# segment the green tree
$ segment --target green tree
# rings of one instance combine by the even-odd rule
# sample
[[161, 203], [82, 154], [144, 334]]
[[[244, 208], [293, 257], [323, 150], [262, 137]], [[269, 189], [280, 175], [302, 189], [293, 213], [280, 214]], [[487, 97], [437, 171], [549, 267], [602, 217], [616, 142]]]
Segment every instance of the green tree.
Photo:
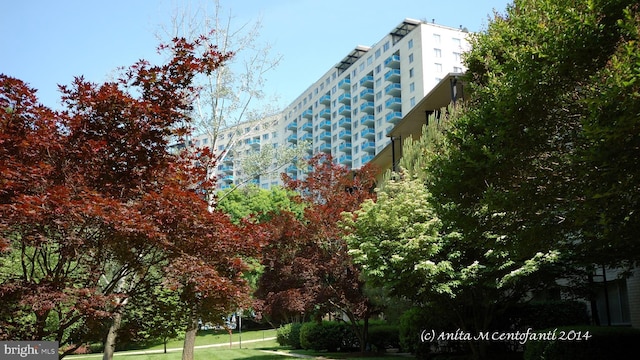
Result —
[[243, 219], [247, 219], [251, 218], [256, 221], [263, 222], [270, 220], [274, 214], [284, 211], [288, 211], [293, 213], [300, 217], [304, 209], [304, 205], [294, 200], [296, 193], [279, 186], [275, 186], [268, 189], [262, 189], [254, 185], [248, 185], [235, 190], [229, 189], [221, 191], [219, 195], [221, 200], [218, 203], [218, 208], [229, 215], [234, 223], [238, 223]]
[[640, 56], [640, 7], [636, 4], [628, 7], [616, 24], [616, 31], [619, 35], [615, 43], [616, 47], [605, 66], [592, 76], [585, 88], [581, 102], [585, 107], [585, 115], [581, 118], [583, 127], [575, 161], [576, 175], [580, 185], [574, 197], [581, 200], [571, 213], [576, 219], [584, 244], [579, 253], [586, 262], [591, 261], [612, 266], [631, 264], [640, 260], [640, 244], [637, 240], [640, 232], [640, 141]]

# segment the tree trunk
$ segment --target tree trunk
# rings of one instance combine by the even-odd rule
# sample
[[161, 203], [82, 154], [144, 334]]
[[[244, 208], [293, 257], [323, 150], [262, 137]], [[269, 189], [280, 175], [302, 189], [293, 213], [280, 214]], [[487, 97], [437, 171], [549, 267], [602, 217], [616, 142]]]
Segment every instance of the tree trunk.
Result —
[[122, 302], [117, 308], [113, 316], [113, 321], [111, 325], [106, 339], [104, 345], [103, 360], [112, 360], [115, 350], [117, 334], [120, 328], [124, 310], [124, 307], [128, 301], [128, 298], [125, 298]]
[[196, 315], [192, 314], [186, 333], [183, 347], [182, 360], [194, 360], [194, 353], [196, 336], [198, 328], [198, 319]]

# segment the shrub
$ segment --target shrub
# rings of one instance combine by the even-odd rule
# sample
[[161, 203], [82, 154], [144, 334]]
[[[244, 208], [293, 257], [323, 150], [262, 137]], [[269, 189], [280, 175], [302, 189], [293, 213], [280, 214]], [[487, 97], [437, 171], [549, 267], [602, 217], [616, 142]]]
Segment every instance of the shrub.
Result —
[[374, 325], [369, 327], [368, 334], [368, 339], [370, 344], [374, 346], [378, 352], [384, 352], [386, 348], [392, 347], [393, 348], [400, 348], [399, 331], [399, 327], [394, 325]]
[[277, 329], [276, 340], [280, 346], [289, 346], [295, 349], [301, 349], [300, 340], [300, 329], [302, 325], [301, 323], [290, 323], [281, 326]]
[[290, 340], [291, 330], [292, 324], [284, 324], [286, 325], [281, 325], [277, 330], [276, 335], [276, 339], [277, 343], [281, 346], [289, 346], [290, 344]]
[[321, 351], [325, 350], [333, 352], [343, 348], [344, 344], [343, 340], [350, 337], [351, 330], [343, 323], [325, 321], [321, 323], [311, 322], [303, 324], [300, 329], [300, 344], [302, 348], [308, 350]]
[[[640, 330], [631, 328], [619, 327], [574, 326], [572, 327], [562, 327], [555, 329], [548, 329], [540, 332], [555, 332], [557, 340], [541, 341], [530, 341], [526, 343], [524, 356], [524, 360], [536, 360], [540, 359], [553, 360], [567, 360], [624, 359], [628, 358], [629, 354], [640, 354]], [[584, 335], [588, 330], [589, 339], [575, 340], [568, 340], [563, 341], [558, 338], [563, 330], [565, 334]]]

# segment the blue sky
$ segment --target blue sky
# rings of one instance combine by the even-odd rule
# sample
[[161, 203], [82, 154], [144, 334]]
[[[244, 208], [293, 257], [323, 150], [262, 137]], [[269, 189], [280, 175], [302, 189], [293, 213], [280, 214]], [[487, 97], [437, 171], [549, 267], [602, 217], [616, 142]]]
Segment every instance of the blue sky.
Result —
[[[70, 84], [74, 76], [84, 75], [86, 79], [96, 82], [106, 81], [117, 67], [130, 65], [142, 58], [155, 62], [160, 60], [155, 50], [159, 42], [156, 37], [162, 25], [168, 25], [176, 7], [196, 4], [198, 0], [55, 0], [4, 1], [0, 17], [0, 72], [23, 80], [38, 90], [38, 96], [43, 104], [56, 108], [59, 102], [58, 84]], [[510, 0], [461, 0], [455, 1], [411, 0], [221, 0], [224, 11], [232, 14], [237, 25], [260, 18], [263, 24], [259, 41], [272, 43], [273, 53], [283, 55], [279, 67], [269, 74], [265, 92], [279, 97], [278, 105], [285, 106], [358, 45], [372, 45], [406, 18], [421, 19], [452, 27], [464, 26], [471, 31], [481, 31], [486, 28], [489, 16], [496, 10], [503, 13]]]

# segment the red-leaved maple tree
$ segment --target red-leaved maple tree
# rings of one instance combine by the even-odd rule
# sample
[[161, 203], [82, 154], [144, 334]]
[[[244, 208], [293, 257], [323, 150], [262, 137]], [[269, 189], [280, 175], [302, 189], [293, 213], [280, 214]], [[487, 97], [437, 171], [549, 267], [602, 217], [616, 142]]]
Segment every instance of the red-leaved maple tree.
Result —
[[364, 200], [374, 196], [375, 168], [369, 164], [356, 172], [334, 163], [329, 155], [319, 154], [310, 159], [309, 164], [312, 169], [303, 180], [295, 180], [285, 176], [286, 187], [300, 193], [298, 200], [307, 204], [302, 219], [296, 218], [293, 214], [284, 212], [271, 220], [271, 242], [263, 249], [262, 262], [264, 269], [256, 294], [263, 314], [274, 322], [288, 322], [307, 317], [319, 317], [330, 312], [337, 312], [348, 317], [358, 336], [362, 347], [366, 345], [366, 329], [359, 325], [358, 320], [367, 320], [375, 308], [363, 292], [364, 283], [357, 268], [352, 261], [338, 224], [343, 212], [356, 210]]
[[[176, 38], [170, 46], [160, 47], [173, 55], [166, 64], [157, 66], [141, 61], [127, 69], [114, 81], [96, 85], [77, 77], [70, 86], [60, 86], [65, 111], [53, 111], [37, 103], [35, 91], [19, 80], [0, 73], [0, 303], [0, 339], [58, 341], [67, 354], [85, 342], [100, 340], [89, 338], [89, 330], [102, 321], [111, 324], [104, 357], [111, 357], [118, 324], [130, 296], [142, 296], [145, 282], [162, 277], [167, 285], [180, 288], [192, 311], [190, 323], [232, 311], [249, 300], [249, 289], [242, 276], [245, 265], [241, 257], [256, 254], [260, 232], [232, 224], [226, 215], [208, 208], [205, 190], [213, 186], [206, 170], [216, 161], [208, 148], [175, 154], [169, 149], [169, 141], [188, 132], [191, 99], [198, 91], [192, 84], [195, 75], [212, 71], [230, 56], [205, 45], [205, 37], [193, 42]], [[186, 357], [194, 357], [192, 349], [185, 349]]]

